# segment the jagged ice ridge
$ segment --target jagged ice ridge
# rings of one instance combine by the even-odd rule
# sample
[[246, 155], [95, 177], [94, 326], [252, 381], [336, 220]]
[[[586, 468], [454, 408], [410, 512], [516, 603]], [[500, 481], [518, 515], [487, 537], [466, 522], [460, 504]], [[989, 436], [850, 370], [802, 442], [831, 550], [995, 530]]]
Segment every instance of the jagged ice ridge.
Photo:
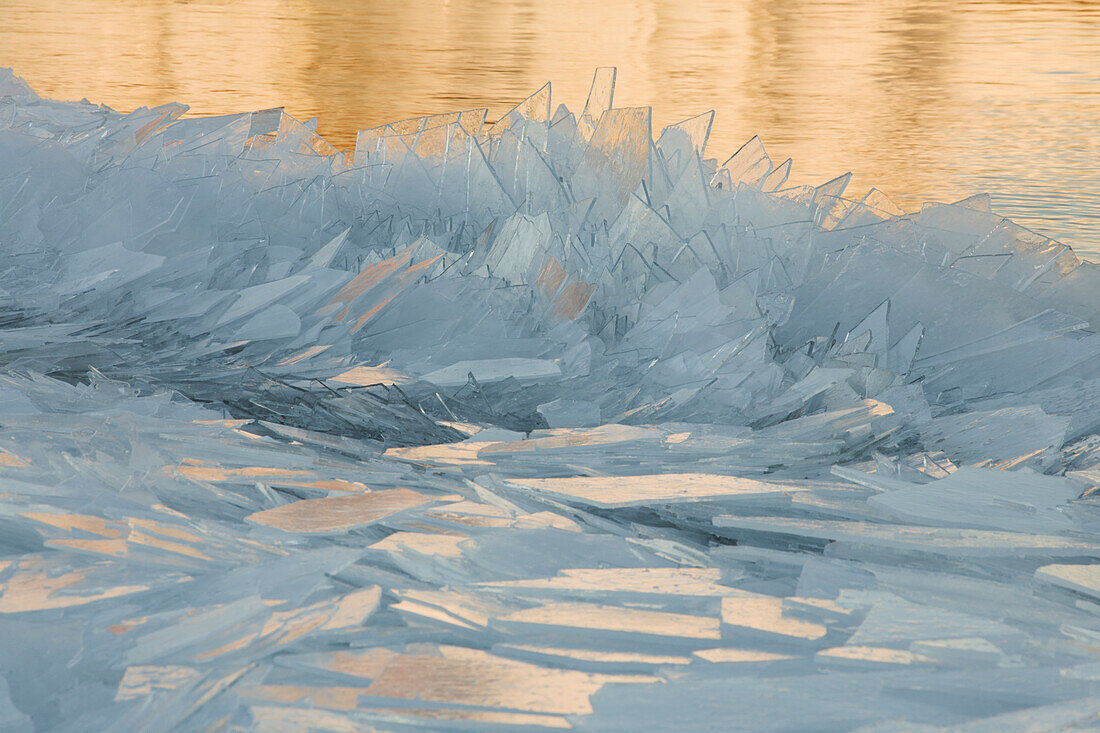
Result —
[[0, 72], [0, 730], [361, 730], [563, 728], [602, 730], [1006, 730], [1094, 725], [1100, 702], [1100, 509], [1100, 269], [1057, 243], [991, 212], [987, 195], [904, 213], [879, 191], [846, 197], [847, 174], [817, 187], [785, 187], [792, 162], [775, 165], [756, 137], [723, 162], [705, 157], [713, 111], [652, 133], [650, 109], [614, 107], [614, 69], [598, 69], [582, 113], [552, 107], [549, 83], [489, 127], [484, 108], [407, 120], [360, 132], [354, 153], [342, 153], [282, 110], [189, 119], [179, 104], [121, 114], [100, 105], [43, 100], [8, 69]]

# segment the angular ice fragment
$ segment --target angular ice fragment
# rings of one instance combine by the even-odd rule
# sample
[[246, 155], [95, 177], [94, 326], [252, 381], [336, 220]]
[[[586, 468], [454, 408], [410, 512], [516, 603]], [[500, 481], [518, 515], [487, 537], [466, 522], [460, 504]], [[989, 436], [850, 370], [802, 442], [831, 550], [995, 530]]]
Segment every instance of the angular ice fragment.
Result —
[[31, 101], [39, 99], [38, 95], [34, 91], [23, 79], [15, 75], [13, 69], [9, 68], [2, 68], [0, 71], [0, 95], [7, 96], [23, 101]]
[[[112, 581], [111, 564], [81, 564], [73, 565], [32, 556], [26, 556], [20, 560], [4, 563], [0, 584], [0, 614], [8, 614], [66, 608], [137, 593], [149, 589], [150, 585]], [[166, 579], [161, 579], [158, 584], [163, 584]]]
[[330, 381], [344, 384], [361, 386], [384, 385], [402, 385], [412, 381], [412, 377], [393, 369], [387, 368], [384, 364], [376, 366], [356, 366], [333, 377]]
[[720, 647], [710, 649], [696, 650], [693, 655], [711, 663], [720, 664], [764, 663], [782, 660], [794, 659], [792, 655], [749, 649]]
[[768, 498], [780, 498], [802, 489], [746, 478], [708, 474], [686, 473], [656, 475], [552, 478], [538, 479], [511, 479], [512, 483], [567, 500], [607, 508], [705, 501]]
[[701, 158], [704, 156], [715, 114], [714, 110], [709, 111], [670, 126], [665, 130], [680, 130], [686, 133], [691, 141], [694, 150]]
[[200, 673], [194, 668], [176, 665], [159, 666], [151, 665], [132, 665], [126, 669], [115, 696], [114, 700], [128, 700], [147, 696], [158, 690], [172, 690], [189, 683], [200, 677]]
[[299, 335], [301, 328], [301, 322], [296, 312], [286, 306], [279, 304], [273, 304], [253, 316], [234, 332], [233, 339], [237, 341], [254, 341], [290, 338]]
[[237, 298], [227, 310], [220, 317], [215, 326], [226, 324], [253, 313], [267, 306], [308, 281], [308, 277], [304, 275], [297, 275], [282, 279], [257, 285], [241, 290]]
[[769, 192], [775, 191], [781, 188], [786, 182], [789, 176], [792, 165], [792, 161], [789, 157], [781, 164], [773, 168], [760, 184], [761, 190]]
[[1039, 567], [1035, 572], [1036, 578], [1058, 586], [1100, 599], [1100, 565], [1058, 564]]
[[552, 233], [549, 218], [545, 214], [534, 218], [518, 215], [511, 217], [502, 225], [499, 233], [485, 257], [484, 266], [489, 273], [513, 284], [534, 282], [536, 278], [534, 269], [542, 264], [542, 259], [548, 252], [548, 247]]
[[1023, 471], [1006, 471], [963, 467], [949, 476], [927, 484], [896, 489], [867, 499], [869, 505], [883, 509], [890, 515], [904, 521], [918, 522], [936, 526], [968, 527], [1026, 532], [1055, 532], [1072, 528], [1072, 521], [1059, 508], [1079, 495], [1080, 487], [1068, 479], [1045, 476]]
[[913, 642], [910, 646], [912, 652], [937, 661], [956, 665], [973, 666], [998, 665], [1007, 657], [1002, 650], [985, 639], [978, 637], [964, 638], [932, 639]]
[[352, 495], [304, 500], [250, 514], [248, 519], [255, 523], [280, 529], [289, 532], [316, 533], [339, 532], [378, 521], [394, 513], [424, 504], [428, 500], [422, 494], [406, 489], [400, 488]]
[[849, 640], [848, 644], [861, 645], [895, 645], [901, 643], [907, 646], [909, 642], [934, 639], [965, 638], [980, 636], [1004, 637], [1011, 638], [1021, 636], [1019, 631], [999, 621], [931, 605], [917, 604], [898, 599], [887, 599], [875, 605]]
[[909, 372], [917, 355], [920, 343], [924, 333], [924, 327], [918, 322], [908, 332], [892, 345], [887, 353], [886, 368], [900, 374], [905, 374]]
[[518, 611], [502, 617], [498, 620], [509, 628], [544, 628], [546, 633], [553, 629], [570, 630], [584, 630], [654, 637], [682, 638], [686, 640], [715, 640], [720, 638], [718, 618], [614, 606], [582, 603], [552, 603], [546, 605]]
[[783, 599], [775, 597], [748, 595], [744, 597], [731, 597], [723, 598], [721, 604], [722, 625], [733, 627], [735, 634], [740, 634], [742, 629], [767, 636], [776, 636], [796, 640], [814, 641], [823, 637], [827, 632], [826, 627], [820, 624], [783, 615]]
[[539, 405], [536, 409], [545, 419], [550, 428], [567, 427], [593, 427], [601, 424], [601, 410], [597, 403], [588, 401], [568, 400], [559, 398], [550, 402]]
[[[629, 682], [635, 680], [563, 670], [549, 669], [501, 658], [480, 651], [458, 648], [440, 648], [441, 656], [410, 655], [398, 657], [385, 666], [368, 688], [372, 696], [406, 697], [489, 707], [498, 707], [547, 713], [574, 714], [591, 711], [588, 696], [596, 691], [606, 682]], [[457, 688], [453, 685], [455, 679], [467, 679], [467, 685]], [[650, 681], [639, 677], [637, 681]]]
[[514, 378], [521, 381], [530, 380], [552, 379], [561, 376], [561, 369], [556, 362], [540, 359], [510, 357], [508, 358], [462, 361], [425, 374], [420, 377], [423, 381], [443, 387], [460, 386], [467, 383], [471, 375], [479, 382], [489, 383]]
[[564, 664], [572, 668], [583, 669], [590, 667], [596, 670], [650, 669], [655, 666], [674, 665], [680, 666], [690, 664], [692, 660], [687, 656], [624, 651], [612, 651], [578, 648], [569, 648], [515, 644], [502, 644], [494, 647], [494, 651], [506, 653], [526, 661]]
[[[544, 86], [521, 102], [491, 126], [485, 133], [488, 137], [495, 137], [512, 128], [518, 118], [529, 120], [536, 122], [550, 123], [551, 85], [548, 81]], [[469, 131], [476, 136], [478, 132], [471, 130]]]
[[585, 139], [591, 138], [592, 133], [604, 112], [612, 109], [615, 81], [617, 71], [616, 67], [601, 67], [596, 69], [587, 99], [581, 115], [578, 121], [578, 129]]
[[991, 213], [991, 201], [989, 193], [977, 193], [954, 203], [953, 206], [960, 206], [982, 212]]
[[863, 522], [787, 518], [783, 517], [745, 517], [718, 514], [713, 520], [715, 526], [729, 531], [735, 529], [764, 532], [823, 541], [841, 541], [907, 551], [919, 550], [936, 554], [979, 557], [1002, 556], [1095, 556], [1100, 550], [1100, 545], [1060, 536], [1013, 532], [925, 527], [891, 524], [875, 524]]
[[909, 665], [933, 662], [931, 658], [913, 652], [885, 647], [854, 645], [839, 646], [822, 650], [816, 653], [815, 660], [819, 662], [845, 662], [858, 664], [863, 662], [865, 666], [898, 665]]
[[944, 451], [957, 462], [975, 462], [985, 460], [1000, 468], [1011, 468], [1025, 464], [1045, 466], [1056, 460], [1056, 451], [1064, 442], [1069, 422], [1067, 418], [1048, 415], [1036, 406], [1022, 406], [988, 411], [983, 410], [935, 418], [923, 432], [926, 444]]
[[708, 141], [715, 114], [713, 110], [666, 127], [656, 142], [656, 146], [664, 160], [672, 177], [677, 177], [689, 161], [692, 151], [702, 159]]
[[418, 532], [406, 532], [400, 531], [387, 536], [382, 540], [371, 545], [372, 549], [384, 550], [388, 552], [395, 552], [412, 551], [425, 555], [445, 557], [457, 557], [461, 556], [460, 544], [469, 538], [461, 535]]
[[616, 593], [697, 596], [720, 596], [738, 593], [733, 588], [718, 584], [722, 574], [716, 569], [710, 568], [618, 568], [610, 569], [588, 568], [564, 568], [558, 577], [550, 578], [480, 583], [484, 586], [545, 592], [564, 591], [571, 592]]
[[606, 219], [619, 210], [643, 180], [648, 167], [648, 157], [651, 144], [651, 108], [625, 108], [606, 111], [599, 119], [572, 182], [574, 198], [596, 197], [594, 213]]
[[772, 160], [769, 158], [759, 137], [754, 136], [723, 164], [720, 170], [728, 171], [731, 182], [735, 186], [739, 183], [743, 182], [750, 185], [759, 186], [773, 169]]
[[339, 234], [318, 250], [310, 259], [310, 266], [314, 268], [320, 268], [329, 267], [336, 256], [351, 230], [351, 227], [347, 227]]

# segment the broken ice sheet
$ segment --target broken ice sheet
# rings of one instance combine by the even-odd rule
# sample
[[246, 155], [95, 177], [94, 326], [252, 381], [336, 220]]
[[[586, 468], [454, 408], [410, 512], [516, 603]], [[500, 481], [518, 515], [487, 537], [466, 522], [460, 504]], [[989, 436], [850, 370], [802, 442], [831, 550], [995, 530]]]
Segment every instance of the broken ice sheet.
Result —
[[43, 100], [9, 71], [0, 72], [0, 302], [0, 685], [0, 728], [114, 730], [487, 728], [690, 729], [1019, 728], [1052, 720], [1076, 723], [1094, 710], [1097, 514], [1100, 270], [1057, 243], [997, 216], [982, 195], [905, 214], [883, 192], [850, 193], [846, 174], [817, 185], [785, 188], [793, 163], [769, 158], [762, 134], [733, 153], [706, 149], [714, 114], [705, 112], [653, 134], [650, 108], [620, 106], [613, 68], [598, 69], [582, 110], [555, 103], [547, 83], [485, 130], [485, 109], [438, 112], [362, 131], [349, 157], [280, 109], [190, 118], [179, 104], [121, 114], [100, 105]]

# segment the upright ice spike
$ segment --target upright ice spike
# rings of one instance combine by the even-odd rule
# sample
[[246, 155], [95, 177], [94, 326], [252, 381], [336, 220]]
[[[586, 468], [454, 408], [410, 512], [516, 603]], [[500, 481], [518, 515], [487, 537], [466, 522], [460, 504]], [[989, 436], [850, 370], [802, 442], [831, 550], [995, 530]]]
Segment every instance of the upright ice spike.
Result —
[[613, 106], [614, 89], [617, 71], [617, 67], [600, 67], [596, 69], [584, 109], [578, 123], [578, 128], [585, 139], [590, 139], [601, 115]]
[[551, 83], [547, 82], [537, 91], [525, 99], [504, 115], [487, 130], [485, 134], [491, 138], [499, 137], [504, 131], [512, 128], [519, 118], [530, 120], [536, 122], [549, 123], [550, 117], [551, 93]]
[[781, 188], [786, 182], [789, 176], [793, 161], [789, 158], [782, 163], [770, 172], [761, 183], [761, 190], [768, 192], [773, 192]]
[[766, 178], [773, 168], [772, 162], [758, 136], [754, 136], [723, 164], [721, 168], [728, 171], [733, 185], [743, 182], [752, 185], [759, 185]]
[[692, 150], [702, 160], [710, 133], [715, 114], [713, 110], [665, 127], [656, 143], [657, 147], [667, 164], [670, 177], [677, 178], [689, 160]]

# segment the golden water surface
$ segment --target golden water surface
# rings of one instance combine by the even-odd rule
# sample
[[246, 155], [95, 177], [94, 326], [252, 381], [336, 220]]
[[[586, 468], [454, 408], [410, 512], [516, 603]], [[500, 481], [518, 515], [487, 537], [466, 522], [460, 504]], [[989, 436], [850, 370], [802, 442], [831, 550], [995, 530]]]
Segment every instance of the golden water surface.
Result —
[[881, 188], [906, 207], [989, 191], [998, 211], [1066, 242], [1093, 259], [1100, 257], [1100, 0], [1013, 2], [966, 0], [361, 0], [0, 0], [0, 66], [11, 66], [43, 96], [99, 101], [120, 110], [181, 100], [201, 115], [282, 106], [299, 118], [319, 117], [319, 131], [339, 147], [352, 148], [356, 130], [414, 115], [487, 105], [490, 121], [549, 79], [557, 101], [579, 110], [594, 66], [619, 66], [616, 105], [654, 105], [657, 126], [714, 108], [718, 114], [708, 153], [722, 160], [753, 134], [759, 134], [774, 159], [795, 158], [793, 183], [819, 183], [851, 169], [854, 189]]

